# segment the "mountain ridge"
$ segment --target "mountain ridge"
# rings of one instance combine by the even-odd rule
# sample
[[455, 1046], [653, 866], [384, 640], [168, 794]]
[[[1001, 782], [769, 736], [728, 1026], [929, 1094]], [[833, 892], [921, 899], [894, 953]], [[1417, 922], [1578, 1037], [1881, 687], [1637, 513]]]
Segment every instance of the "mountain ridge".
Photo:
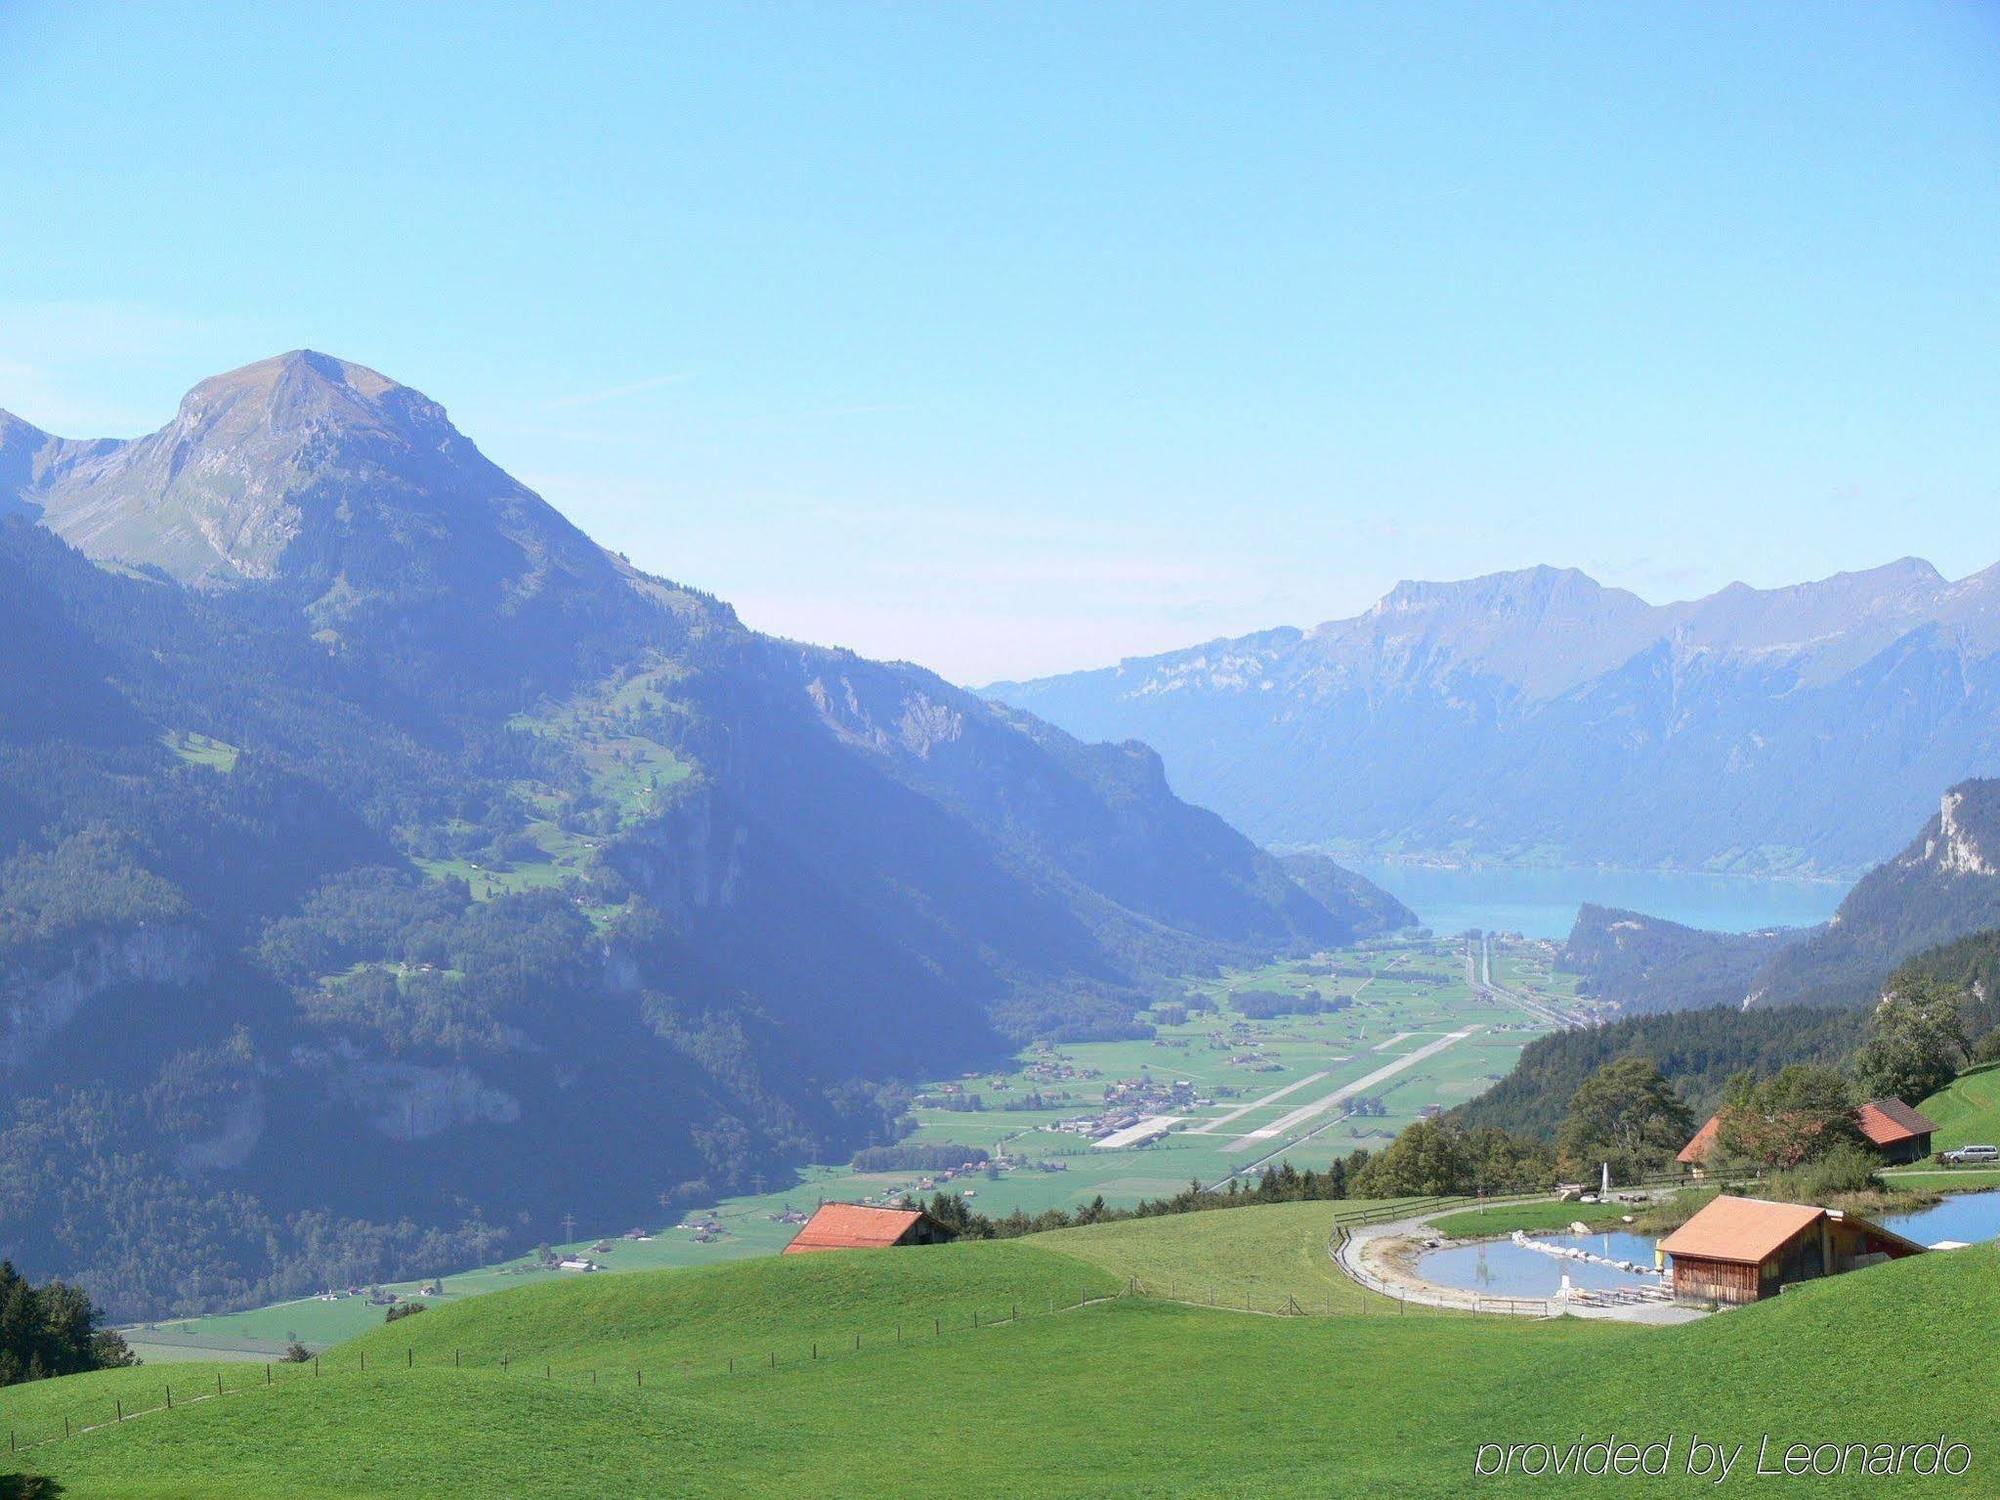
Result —
[[1765, 591], [1736, 583], [1703, 598], [1655, 606], [1573, 569], [1535, 568], [1446, 583], [1403, 582], [1364, 613], [1301, 630], [1281, 628], [1121, 662], [1114, 667], [981, 688], [1089, 738], [1139, 738], [1161, 750], [1174, 786], [1271, 846], [1525, 863], [1644, 864], [1648, 867], [1854, 875], [1884, 857], [1945, 786], [2000, 762], [2000, 565], [1950, 581], [1921, 559]]

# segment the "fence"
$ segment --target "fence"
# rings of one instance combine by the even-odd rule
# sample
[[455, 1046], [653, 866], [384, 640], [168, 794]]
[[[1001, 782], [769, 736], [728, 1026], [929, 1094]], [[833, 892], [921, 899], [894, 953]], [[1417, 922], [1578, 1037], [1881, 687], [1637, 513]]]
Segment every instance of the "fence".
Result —
[[[193, 1366], [143, 1366], [160, 1384], [129, 1377], [114, 1394], [82, 1400], [65, 1412], [37, 1414], [33, 1421], [7, 1416], [8, 1454], [17, 1455], [142, 1418], [155, 1418], [189, 1406], [318, 1380], [457, 1372], [564, 1383], [606, 1390], [670, 1388], [677, 1379], [744, 1377], [816, 1364], [897, 1347], [917, 1346], [1043, 1317], [1083, 1314], [1123, 1298], [1168, 1300], [1242, 1314], [1289, 1317], [1353, 1314], [1356, 1305], [1333, 1286], [1302, 1293], [1239, 1283], [1162, 1281], [1128, 1276], [1119, 1291], [1083, 1292], [1071, 1301], [1048, 1295], [918, 1314], [877, 1327], [841, 1330], [723, 1353], [665, 1359], [651, 1365], [587, 1366], [547, 1353], [422, 1350], [406, 1344], [401, 1360], [383, 1349], [332, 1349], [301, 1363], [244, 1364], [176, 1376]], [[39, 1382], [0, 1391], [0, 1410], [6, 1396], [34, 1390]]]

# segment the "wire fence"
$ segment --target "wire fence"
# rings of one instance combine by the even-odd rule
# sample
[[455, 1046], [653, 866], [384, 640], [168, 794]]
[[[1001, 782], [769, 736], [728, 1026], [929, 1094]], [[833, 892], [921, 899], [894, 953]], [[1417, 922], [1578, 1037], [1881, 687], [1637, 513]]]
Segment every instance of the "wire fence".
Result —
[[745, 1377], [825, 1363], [894, 1348], [929, 1345], [1040, 1318], [1082, 1314], [1122, 1299], [1168, 1301], [1240, 1314], [1283, 1317], [1333, 1316], [1393, 1312], [1332, 1283], [1310, 1290], [1279, 1291], [1265, 1284], [1128, 1276], [1117, 1289], [1063, 1295], [1022, 1295], [966, 1308], [921, 1312], [876, 1327], [778, 1339], [728, 1352], [688, 1354], [647, 1364], [593, 1365], [561, 1353], [451, 1349], [405, 1345], [400, 1351], [336, 1346], [300, 1363], [237, 1364], [218, 1369], [158, 1365], [159, 1384], [125, 1381], [117, 1394], [82, 1399], [67, 1410], [8, 1417], [8, 1454], [20, 1455], [131, 1421], [152, 1418], [215, 1401], [321, 1381], [458, 1371], [604, 1390], [662, 1390], [693, 1378]]

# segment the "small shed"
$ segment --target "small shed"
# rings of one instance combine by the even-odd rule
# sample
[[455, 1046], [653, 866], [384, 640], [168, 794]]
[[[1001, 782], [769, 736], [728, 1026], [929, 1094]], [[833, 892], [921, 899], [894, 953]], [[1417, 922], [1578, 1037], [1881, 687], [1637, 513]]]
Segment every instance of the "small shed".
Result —
[[1723, 1195], [1717, 1197], [1661, 1243], [1661, 1250], [1672, 1259], [1672, 1289], [1676, 1297], [1736, 1304], [1758, 1301], [1796, 1282], [1841, 1273], [1924, 1251], [1925, 1247], [1863, 1219], [1819, 1207]]
[[1868, 1101], [1857, 1111], [1857, 1123], [1863, 1134], [1889, 1164], [1896, 1164], [1923, 1160], [1931, 1154], [1933, 1134], [1937, 1128], [1936, 1124], [1910, 1106], [1895, 1097]]
[[785, 1249], [784, 1254], [847, 1249], [871, 1249], [943, 1243], [955, 1238], [953, 1231], [920, 1209], [899, 1209], [847, 1203], [827, 1203], [820, 1206]]

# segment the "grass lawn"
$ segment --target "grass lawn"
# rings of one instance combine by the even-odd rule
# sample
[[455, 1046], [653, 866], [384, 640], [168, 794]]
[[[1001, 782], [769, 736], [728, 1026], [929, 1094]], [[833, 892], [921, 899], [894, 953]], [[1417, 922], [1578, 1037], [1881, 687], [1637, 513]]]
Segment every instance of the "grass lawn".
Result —
[[1477, 1210], [1466, 1210], [1441, 1216], [1428, 1221], [1438, 1232], [1451, 1237], [1466, 1238], [1510, 1234], [1516, 1230], [1531, 1231], [1565, 1229], [1574, 1222], [1582, 1222], [1593, 1228], [1621, 1228], [1626, 1214], [1635, 1210], [1622, 1207], [1607, 1209], [1603, 1205], [1550, 1202], [1537, 1202]]
[[[2000, 1431], [1980, 1351], [2000, 1335], [2000, 1256], [1990, 1247], [1916, 1258], [1809, 1285], [1768, 1303], [1674, 1329], [1456, 1316], [1257, 1317], [1136, 1297], [1048, 1313], [1048, 1300], [1107, 1290], [1144, 1269], [1232, 1267], [1283, 1282], [1296, 1274], [1325, 1221], [1283, 1206], [1188, 1216], [997, 1243], [746, 1262], [730, 1267], [533, 1286], [410, 1319], [342, 1349], [321, 1371], [221, 1369], [227, 1397], [193, 1403], [189, 1394], [218, 1372], [179, 1370], [178, 1407], [24, 1451], [14, 1463], [55, 1475], [68, 1497], [216, 1497], [671, 1494], [676, 1496], [935, 1495], [941, 1479], [966, 1496], [1181, 1497], [1572, 1495], [1712, 1493], [1712, 1480], [1684, 1474], [1689, 1437], [1749, 1444], [1740, 1477], [1765, 1432], [1778, 1441], [1924, 1442], [1943, 1430], [1975, 1455], [1964, 1479], [1804, 1481], [1799, 1494], [1989, 1496]], [[1634, 1486], [1598, 1479], [1474, 1479], [1479, 1443], [1571, 1442], [1614, 1434], [1641, 1443], [1673, 1439], [1671, 1477]], [[155, 1405], [164, 1373], [141, 1368], [0, 1391], [0, 1421], [31, 1438], [107, 1411], [113, 1399]], [[972, 1326], [973, 1307], [1023, 1317]], [[942, 1334], [921, 1325], [924, 1308], [938, 1308]]]
[[1306, 1313], [1332, 1309], [1358, 1312], [1365, 1301], [1378, 1311], [1395, 1307], [1393, 1302], [1361, 1288], [1334, 1267], [1327, 1250], [1332, 1210], [1367, 1207], [1360, 1202], [1279, 1204], [1086, 1226], [1033, 1237], [1024, 1242], [1086, 1261], [1146, 1295], [1204, 1301], [1213, 1296], [1216, 1305], [1270, 1311], [1284, 1308], [1289, 1297]]

